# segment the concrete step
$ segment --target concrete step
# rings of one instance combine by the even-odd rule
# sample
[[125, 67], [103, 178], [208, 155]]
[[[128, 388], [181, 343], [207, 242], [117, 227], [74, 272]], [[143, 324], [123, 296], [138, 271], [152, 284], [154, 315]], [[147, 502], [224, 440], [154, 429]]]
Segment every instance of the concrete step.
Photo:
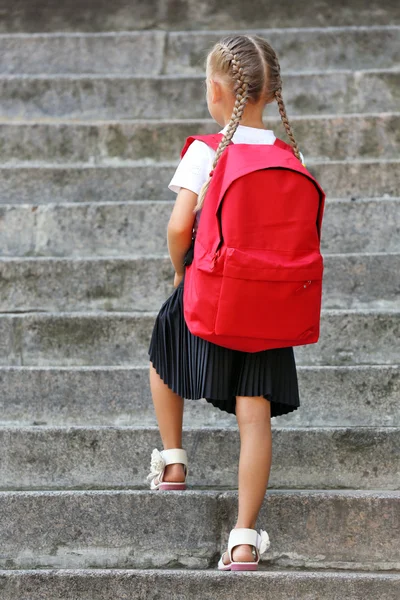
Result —
[[[178, 159], [173, 162], [121, 161], [117, 160], [113, 166], [93, 165], [89, 163], [69, 163], [62, 165], [55, 165], [51, 163], [17, 163], [13, 165], [0, 165], [0, 204], [30, 204], [108, 202], [116, 202], [175, 199], [176, 195], [167, 188], [178, 163]], [[398, 197], [400, 183], [400, 160], [374, 159], [365, 160], [323, 161], [308, 161], [307, 166], [310, 171], [319, 181], [327, 194], [332, 198], [353, 199], [388, 197]]]
[[[137, 568], [164, 567], [215, 568], [219, 554], [226, 546], [229, 531], [233, 525], [238, 493], [196, 491], [157, 493], [146, 491], [38, 491], [32, 492], [0, 492], [0, 534], [2, 541], [1, 568], [13, 569], [50, 568]], [[393, 491], [273, 491], [267, 493], [258, 521], [259, 526], [268, 531], [272, 544], [263, 562], [267, 565], [379, 570], [399, 569], [400, 553], [398, 542], [400, 493]]]
[[[52, 74], [56, 75], [69, 74], [123, 74], [134, 75], [138, 74], [153, 75], [161, 74], [163, 70], [166, 33], [162, 31], [154, 31], [130, 32], [79, 33], [23, 34], [0, 34], [0, 74]], [[386, 47], [386, 40], [396, 36], [396, 28], [374, 28], [372, 35], [373, 39], [380, 38]], [[355, 56], [359, 51], [363, 29], [357, 34], [354, 47]], [[389, 43], [387, 67], [391, 65]], [[346, 37], [346, 28], [342, 35]]]
[[[69, 33], [0, 35], [0, 74], [124, 74], [128, 75], [189, 74], [203, 73], [205, 56], [214, 43], [231, 31], [177, 31], [168, 33], [163, 31], [150, 30], [137, 32]], [[243, 34], [256, 33], [268, 40], [278, 54], [283, 73], [287, 70], [301, 71], [315, 69], [319, 70], [385, 68], [400, 65], [400, 55], [398, 49], [400, 38], [400, 26], [371, 26], [367, 27], [329, 27], [297, 29], [260, 29], [252, 31], [245, 30]]]
[[[102, 258], [98, 259], [72, 258], [0, 258], [0, 312], [63, 311], [89, 311], [93, 310], [118, 311], [138, 311], [159, 310], [160, 306], [173, 291], [173, 268], [169, 257], [134, 257], [130, 258]], [[379, 254], [325, 255], [324, 263], [323, 308], [352, 308], [400, 309], [399, 283], [393, 274], [400, 272], [400, 254]]]
[[[77, 594], [82, 598], [97, 598], [103, 600], [113, 600], [117, 598], [140, 598], [139, 593], [144, 598], [154, 598], [155, 590], [161, 590], [164, 597], [173, 600], [241, 600], [246, 597], [282, 600], [288, 600], [296, 589], [296, 600], [307, 600], [316, 597], [326, 600], [337, 600], [342, 597], [348, 600], [398, 600], [398, 594], [400, 575], [396, 573], [338, 571], [304, 571], [285, 569], [262, 571], [248, 575], [223, 575], [215, 570], [205, 571], [171, 569], [163, 570], [159, 569], [155, 570], [76, 569], [70, 570], [42, 569], [40, 570], [20, 570], [0, 571], [0, 584], [3, 600], [41, 600], [55, 598], [66, 600], [75, 600]], [[134, 589], [135, 596], [131, 596]]]
[[78, 0], [70, 0], [68, 4], [50, 3], [46, 0], [35, 0], [35, 11], [29, 2], [22, 0], [10, 5], [7, 0], [1, 0], [0, 5], [3, 16], [0, 31], [11, 32], [49, 32], [70, 31], [74, 32], [119, 31], [154, 28], [167, 29], [215, 29], [260, 27], [307, 27], [314, 26], [400, 24], [400, 11], [396, 0], [387, 0], [383, 2], [372, 0], [367, 5], [361, 0], [336, 0], [334, 5], [327, 0], [314, 0], [303, 6], [301, 10], [294, 9], [292, 0], [283, 0], [278, 3], [267, 3], [254, 0], [247, 5], [236, 0], [230, 4], [229, 9], [210, 0], [203, 0], [200, 6], [197, 0], [186, 0], [177, 4], [171, 4], [161, 0], [151, 0], [145, 3], [140, 0], [134, 0], [128, 3], [124, 0], [116, 0], [111, 4], [103, 0], [83, 3]]
[[[400, 28], [396, 26], [390, 27], [353, 27], [337, 28], [333, 27], [294, 29], [295, 28], [264, 30], [244, 31], [244, 35], [257, 33], [266, 39], [273, 47], [278, 55], [283, 75], [288, 71], [325, 70], [329, 71], [350, 68], [355, 70], [399, 66], [400, 60]], [[231, 33], [224, 31], [182, 31], [168, 33], [165, 62], [165, 72], [169, 74], [199, 74], [204, 72], [204, 61], [210, 48], [225, 35]], [[24, 62], [20, 69], [26, 68]]]
[[[127, 203], [107, 203], [95, 202], [85, 203], [6, 205], [0, 207], [3, 228], [0, 243], [0, 256], [5, 257], [19, 257], [128, 258], [134, 255], [151, 257], [167, 255], [167, 226], [173, 207], [173, 202], [155, 201], [139, 201]], [[400, 252], [399, 222], [398, 217], [399, 199], [380, 199], [338, 200], [328, 201], [324, 215], [321, 246], [324, 254]], [[24, 230], [24, 236], [19, 235]]]
[[[10, 119], [66, 118], [81, 121], [89, 119], [134, 119], [209, 118], [204, 89], [204, 76], [163, 76], [143, 77], [139, 76], [71, 75], [41, 75], [36, 76], [0, 75], [0, 117]], [[400, 96], [400, 71], [388, 69], [356, 71], [345, 70], [329, 73], [323, 71], [310, 71], [306, 73], [286, 73], [284, 79], [284, 97], [288, 115], [337, 114], [398, 111]], [[270, 108], [270, 115], [278, 115], [277, 105]]]
[[[149, 386], [148, 366], [107, 367], [0, 367], [0, 378], [2, 393], [0, 397], [0, 426], [65, 426], [76, 425], [99, 426], [156, 426], [156, 421]], [[327, 367], [311, 367], [299, 366], [298, 371], [301, 405], [296, 411], [273, 419], [274, 425], [281, 427], [348, 427], [352, 426], [377, 427], [400, 427], [400, 413], [398, 409], [398, 399], [400, 395], [400, 366], [375, 366]], [[236, 416], [218, 410], [204, 400], [186, 400], [184, 418], [184, 427], [236, 427]]]
[[[12, 166], [17, 162], [22, 162], [26, 165], [43, 163], [64, 164], [69, 161], [112, 166], [117, 162], [143, 160], [176, 161], [185, 140], [188, 135], [214, 133], [221, 128], [209, 119], [199, 120], [141, 121], [115, 121], [78, 123], [65, 121], [51, 122], [34, 121], [0, 122], [0, 134], [2, 142], [0, 148], [0, 163]], [[397, 155], [397, 132], [400, 127], [400, 113], [395, 113], [381, 114], [363, 114], [336, 116], [298, 116], [291, 119], [296, 138], [307, 162], [314, 159], [332, 159], [341, 160], [363, 158], [391, 158]], [[279, 138], [287, 140], [279, 117], [271, 117], [264, 122]]]
[[[359, 252], [395, 252], [399, 239], [398, 204], [396, 200], [382, 199], [358, 199], [354, 197], [349, 201], [341, 199], [326, 205], [326, 210], [324, 217], [322, 235], [322, 246], [325, 253], [334, 252], [350, 253]], [[384, 226], [379, 225], [377, 220], [382, 216]], [[349, 169], [349, 178], [351, 174]]]
[[[0, 316], [0, 366], [70, 366], [117, 365], [122, 366], [148, 363], [148, 348], [156, 313], [67, 313], [13, 314]], [[400, 364], [400, 350], [398, 343], [400, 320], [398, 311], [354, 310], [324, 310], [321, 319], [321, 337], [319, 343], [296, 348], [296, 356], [299, 364], [308, 366], [329, 365]]]
[[[152, 448], [163, 449], [158, 428], [104, 427], [0, 427], [0, 441], [3, 457], [0, 463], [0, 490], [109, 489], [148, 488], [146, 477], [150, 470], [150, 454]], [[269, 489], [328, 489], [343, 488], [400, 490], [400, 428], [367, 428], [363, 427], [327, 428], [296, 428], [273, 429], [274, 457], [269, 484]], [[239, 458], [239, 435], [236, 429], [203, 428], [184, 430], [183, 447], [188, 451], [189, 469], [188, 485], [192, 488], [223, 489], [237, 489], [237, 466]]]

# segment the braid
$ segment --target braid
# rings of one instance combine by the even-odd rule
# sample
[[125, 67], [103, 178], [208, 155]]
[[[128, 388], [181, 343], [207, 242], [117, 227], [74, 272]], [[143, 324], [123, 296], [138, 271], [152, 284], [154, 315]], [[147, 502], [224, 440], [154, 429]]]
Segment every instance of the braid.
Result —
[[226, 132], [217, 149], [213, 164], [213, 168], [215, 168], [221, 155], [230, 142], [237, 128], [242, 117], [247, 100], [248, 83], [245, 76], [244, 71], [240, 63], [238, 55], [231, 52], [228, 47], [224, 45], [222, 47], [228, 60], [231, 61], [232, 73], [236, 80], [235, 87], [236, 97], [232, 115]]
[[291, 127], [288, 119], [284, 102], [282, 96], [282, 90], [280, 89], [275, 92], [275, 96], [278, 106], [282, 122], [285, 128], [287, 134], [290, 141], [296, 157], [301, 161], [300, 152], [297, 143], [294, 137], [293, 131]]
[[[235, 102], [232, 114], [226, 131], [217, 149], [212, 165], [212, 170], [214, 170], [223, 152], [230, 143], [242, 117], [248, 98], [248, 82], [239, 58], [238, 54], [232, 53], [226, 45], [220, 44], [221, 49], [230, 63], [232, 74], [236, 81], [235, 82], [234, 90], [236, 94]], [[199, 191], [198, 201], [194, 211], [200, 210], [209, 187], [211, 179], [211, 175]]]
[[273, 57], [274, 65], [276, 70], [278, 82], [278, 86], [274, 93], [277, 103], [282, 122], [285, 128], [288, 137], [292, 146], [295, 155], [301, 162], [300, 152], [287, 116], [285, 105], [282, 96], [282, 83], [280, 73], [280, 64], [277, 56], [275, 51]]

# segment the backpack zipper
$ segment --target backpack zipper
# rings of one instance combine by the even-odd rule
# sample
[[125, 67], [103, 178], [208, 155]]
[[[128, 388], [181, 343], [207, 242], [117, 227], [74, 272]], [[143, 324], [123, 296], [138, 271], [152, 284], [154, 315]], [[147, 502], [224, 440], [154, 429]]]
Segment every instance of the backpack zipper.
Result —
[[220, 255], [220, 250], [218, 249], [215, 253], [212, 260], [212, 268], [214, 268], [217, 260], [218, 260], [218, 259]]
[[308, 280], [304, 282], [302, 286], [301, 286], [295, 290], [295, 293], [297, 293], [304, 289], [305, 289], [310, 286], [312, 282], [311, 280]]

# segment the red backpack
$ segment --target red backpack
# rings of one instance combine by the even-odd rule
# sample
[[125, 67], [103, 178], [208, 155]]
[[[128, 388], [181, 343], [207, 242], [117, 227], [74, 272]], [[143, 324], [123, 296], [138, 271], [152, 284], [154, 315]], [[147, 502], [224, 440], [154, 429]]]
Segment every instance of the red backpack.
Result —
[[[325, 197], [323, 190], [315, 179], [294, 155], [291, 147], [278, 138], [273, 145], [249, 144], [229, 144], [221, 156], [213, 173], [201, 212], [194, 248], [193, 262], [186, 267], [183, 299], [185, 320], [191, 333], [216, 344], [240, 351], [254, 352], [274, 348], [309, 344], [317, 342], [319, 337], [322, 288], [323, 260], [320, 251], [320, 236]], [[215, 150], [222, 138], [222, 134], [189, 137], [182, 151], [182, 157], [194, 139], [200, 139]]]

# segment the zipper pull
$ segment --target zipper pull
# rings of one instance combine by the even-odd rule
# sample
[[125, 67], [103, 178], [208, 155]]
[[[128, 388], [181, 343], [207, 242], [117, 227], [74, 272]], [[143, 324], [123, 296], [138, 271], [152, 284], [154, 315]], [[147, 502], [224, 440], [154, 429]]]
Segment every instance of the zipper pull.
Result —
[[313, 281], [309, 280], [305, 282], [304, 282], [302, 286], [297, 289], [296, 288], [296, 293], [297, 293], [310, 286], [312, 282]]
[[217, 250], [214, 255], [212, 261], [212, 268], [214, 268], [218, 259], [220, 255], [220, 250]]

